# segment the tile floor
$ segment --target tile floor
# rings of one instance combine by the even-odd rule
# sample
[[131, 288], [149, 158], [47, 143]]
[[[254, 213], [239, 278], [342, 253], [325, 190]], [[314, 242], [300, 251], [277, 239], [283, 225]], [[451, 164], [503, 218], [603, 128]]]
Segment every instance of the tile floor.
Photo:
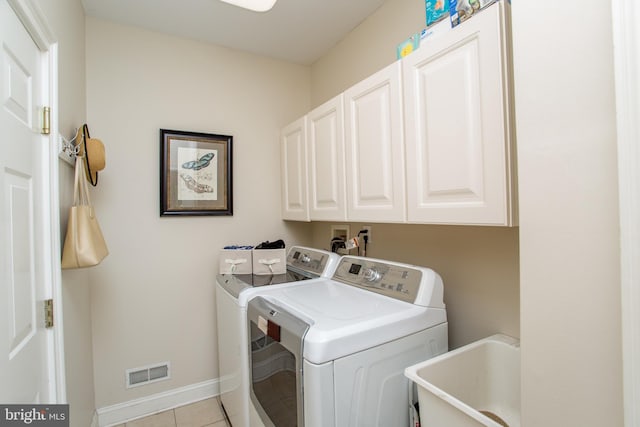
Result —
[[219, 402], [218, 398], [212, 398], [166, 411], [128, 422], [114, 427], [229, 427], [226, 421]]

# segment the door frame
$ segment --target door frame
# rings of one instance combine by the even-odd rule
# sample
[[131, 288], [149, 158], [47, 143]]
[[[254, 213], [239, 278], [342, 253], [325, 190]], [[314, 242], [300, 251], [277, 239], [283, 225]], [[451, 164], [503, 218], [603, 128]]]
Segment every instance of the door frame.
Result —
[[625, 427], [640, 427], [640, 408], [636, 405], [640, 398], [640, 227], [637, 221], [640, 216], [640, 131], [640, 84], [636, 78], [640, 73], [640, 32], [636, 25], [640, 20], [640, 7], [635, 0], [613, 0], [612, 8], [615, 82], [616, 89], [617, 131], [620, 224], [622, 337], [624, 413]]
[[47, 355], [51, 403], [66, 403], [66, 393], [62, 301], [60, 243], [59, 185], [58, 134], [58, 46], [57, 41], [43, 13], [34, 0], [7, 0], [10, 5], [40, 50], [45, 53], [45, 68], [48, 75], [46, 101], [51, 109], [50, 126], [50, 134], [44, 139], [46, 142], [43, 155], [44, 176], [47, 177], [48, 187], [43, 189], [45, 204], [49, 206], [49, 219], [44, 223], [45, 233], [43, 242], [45, 254], [44, 265], [44, 277], [50, 282], [49, 296], [54, 302], [54, 312], [55, 326], [46, 332], [51, 334], [47, 351]]

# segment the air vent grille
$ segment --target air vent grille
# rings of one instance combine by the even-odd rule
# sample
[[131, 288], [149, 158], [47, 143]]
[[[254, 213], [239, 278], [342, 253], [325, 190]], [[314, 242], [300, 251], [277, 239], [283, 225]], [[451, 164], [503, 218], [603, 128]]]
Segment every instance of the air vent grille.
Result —
[[136, 368], [126, 370], [126, 384], [127, 388], [135, 387], [143, 385], [168, 379], [170, 378], [170, 366], [169, 362], [164, 362], [162, 363]]
[[152, 381], [159, 379], [166, 378], [168, 377], [169, 371], [168, 365], [161, 365], [149, 369], [149, 380]]

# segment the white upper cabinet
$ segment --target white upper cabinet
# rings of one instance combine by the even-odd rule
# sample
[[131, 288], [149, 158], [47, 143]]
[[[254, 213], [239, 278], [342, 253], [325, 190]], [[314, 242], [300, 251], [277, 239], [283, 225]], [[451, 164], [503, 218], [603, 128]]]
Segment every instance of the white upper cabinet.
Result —
[[503, 3], [502, 1], [475, 15], [449, 32], [428, 40], [417, 50], [402, 60], [404, 89], [408, 221], [418, 223], [500, 225], [516, 225], [515, 175], [514, 166], [515, 156], [510, 118], [506, 35]]
[[345, 200], [344, 137], [344, 119], [343, 96], [342, 94], [311, 111], [307, 116], [307, 138], [306, 142], [307, 152], [309, 215], [311, 220], [330, 220], [343, 221], [347, 220]]
[[347, 218], [351, 221], [401, 222], [405, 220], [404, 155], [402, 132], [402, 102], [400, 62], [396, 62], [344, 91], [345, 111], [345, 158], [347, 194]]
[[427, 39], [416, 51], [365, 79], [285, 128], [282, 134], [282, 170], [283, 218], [302, 221], [317, 220], [391, 222], [437, 224], [517, 226], [515, 143], [512, 120], [507, 3], [499, 1], [451, 30]]
[[303, 221], [310, 221], [309, 215], [307, 195], [307, 165], [306, 144], [307, 120], [306, 116], [286, 126], [282, 131], [281, 136], [281, 155], [282, 213], [283, 219]]

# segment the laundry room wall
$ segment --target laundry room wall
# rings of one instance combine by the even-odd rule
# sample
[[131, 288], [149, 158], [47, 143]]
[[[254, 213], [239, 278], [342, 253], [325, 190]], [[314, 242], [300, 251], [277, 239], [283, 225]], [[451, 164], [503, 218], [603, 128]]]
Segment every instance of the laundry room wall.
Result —
[[[62, 300], [64, 332], [64, 349], [66, 373], [66, 397], [70, 407], [71, 426], [90, 426], [95, 408], [94, 401], [93, 365], [91, 331], [91, 287], [89, 283], [88, 270], [63, 270], [62, 275]], [[60, 133], [69, 139], [74, 136], [76, 128], [86, 119], [85, 55], [85, 26], [84, 11], [80, 0], [62, 0], [54, 2], [47, 0], [36, 0], [32, 3], [40, 9], [57, 42], [58, 54], [58, 99], [57, 112]], [[59, 184], [61, 236], [64, 240], [69, 207], [73, 200], [73, 176], [74, 169], [64, 162], [59, 161]]]
[[[523, 425], [557, 427], [571, 426], [592, 427], [623, 425], [620, 259], [620, 233], [618, 212], [618, 182], [612, 24], [611, 2], [591, 2], [587, 8], [578, 0], [553, 3], [553, 13], [539, 2], [513, 2], [514, 63], [520, 187], [520, 227], [522, 344], [521, 365]], [[580, 19], [564, 19], [580, 9]]]
[[311, 98], [312, 108], [319, 105], [356, 83], [388, 65], [396, 60], [396, 46], [410, 36], [421, 31], [426, 25], [425, 0], [387, 0], [355, 29], [311, 66], [312, 80]]
[[[91, 271], [96, 406], [100, 408], [188, 386], [202, 384], [215, 388], [217, 376], [216, 320], [214, 284], [220, 247], [230, 244], [251, 244], [282, 238], [289, 245], [296, 243], [309, 244], [310, 233], [307, 225], [283, 222], [280, 215], [279, 130], [284, 124], [307, 111], [310, 106], [310, 69], [186, 39], [177, 38], [87, 17], [86, 26], [88, 123], [92, 137], [102, 139], [106, 148], [106, 169], [100, 173], [98, 186], [92, 189], [92, 196], [110, 252], [102, 264]], [[233, 135], [233, 216], [159, 217], [159, 128]], [[125, 389], [125, 370], [169, 361], [171, 379], [131, 389]]]
[[[431, 267], [443, 277], [450, 328], [449, 336], [451, 349], [497, 332], [520, 337], [518, 228], [383, 224], [373, 224], [372, 241], [367, 252], [369, 256]], [[387, 1], [344, 39], [312, 66], [312, 106], [318, 105], [396, 60], [396, 45], [425, 27], [425, 5], [423, 1], [409, 0]], [[314, 246], [328, 247], [333, 223], [315, 222], [313, 226]], [[352, 234], [357, 232], [362, 224], [349, 224]]]

